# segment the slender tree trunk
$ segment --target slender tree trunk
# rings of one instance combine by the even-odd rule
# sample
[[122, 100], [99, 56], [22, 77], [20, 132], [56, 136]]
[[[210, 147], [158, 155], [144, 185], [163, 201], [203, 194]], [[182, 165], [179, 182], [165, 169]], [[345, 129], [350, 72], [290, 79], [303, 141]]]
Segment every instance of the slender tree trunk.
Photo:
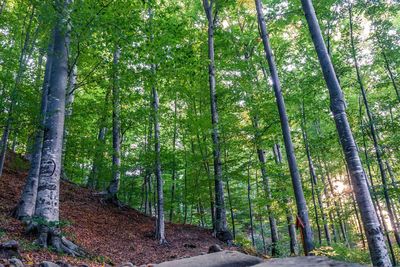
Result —
[[75, 64], [74, 66], [68, 77], [68, 83], [66, 93], [65, 114], [63, 136], [63, 146], [62, 150], [63, 152], [62, 157], [62, 161], [61, 178], [65, 180], [68, 180], [68, 176], [66, 174], [64, 163], [65, 163], [66, 151], [68, 134], [68, 130], [66, 126], [66, 124], [67, 120], [71, 117], [73, 110], [73, 105], [77, 80], [77, 67]]
[[120, 146], [121, 142], [120, 131], [120, 97], [118, 79], [118, 68], [121, 50], [118, 46], [115, 47], [113, 58], [112, 81], [112, 100], [113, 110], [112, 121], [113, 125], [112, 130], [112, 141], [113, 145], [112, 164], [112, 179], [110, 184], [107, 190], [110, 200], [117, 202], [117, 194], [119, 190], [120, 184], [120, 164], [121, 166], [120, 157]]
[[[257, 155], [259, 160], [261, 173], [262, 181], [266, 199], [267, 199], [267, 204], [266, 206], [268, 214], [271, 233], [271, 248], [272, 246], [271, 252], [272, 256], [276, 256], [278, 253], [277, 248], [277, 244], [279, 240], [277, 227], [275, 218], [271, 208], [272, 197], [270, 185], [270, 180], [267, 173], [266, 166], [265, 151], [260, 148], [260, 139], [261, 137], [259, 132], [258, 117], [256, 116], [253, 120], [253, 125], [255, 132], [255, 138]], [[277, 153], [275, 157], [280, 157]], [[277, 162], [281, 162], [278, 159]]]
[[159, 241], [160, 245], [166, 243], [165, 235], [164, 214], [164, 208], [163, 185], [163, 181], [161, 171], [161, 167], [160, 144], [160, 136], [159, 113], [159, 99], [157, 91], [154, 84], [152, 89], [153, 93], [153, 101], [154, 123], [154, 139], [155, 145], [154, 143], [155, 151], [155, 173], [157, 184], [157, 222], [156, 237]]
[[217, 107], [216, 86], [215, 70], [214, 49], [214, 26], [215, 16], [213, 13], [214, 0], [203, 0], [203, 4], [208, 22], [208, 47], [209, 69], [210, 102], [211, 109], [212, 129], [213, 152], [214, 164], [215, 194], [215, 200], [216, 212], [215, 217], [216, 235], [219, 240], [229, 242], [232, 240], [232, 234], [229, 232], [227, 224], [225, 207], [222, 169], [222, 164], [220, 156], [219, 131], [218, 127], [219, 119]]
[[333, 114], [343, 150], [345, 154], [357, 200], [360, 209], [365, 230], [367, 237], [372, 263], [376, 266], [391, 266], [392, 264], [388, 255], [381, 227], [380, 226], [377, 215], [374, 209], [371, 197], [369, 193], [365, 175], [361, 163], [358, 153], [356, 144], [352, 134], [345, 109], [345, 102], [343, 94], [325, 45], [314, 9], [311, 0], [301, 0], [302, 5], [307, 21], [311, 35], [320, 63], [330, 95], [331, 103], [331, 109]]
[[176, 182], [176, 154], [176, 149], [177, 129], [177, 105], [176, 98], [175, 96], [174, 107], [174, 125], [173, 142], [172, 147], [173, 145], [173, 161], [172, 178], [171, 197], [171, 204], [169, 216], [169, 221], [172, 222], [174, 209], [175, 194]]
[[291, 256], [293, 256], [297, 255], [298, 245], [297, 243], [296, 230], [292, 214], [290, 210], [288, 210], [287, 213], [286, 217], [287, 219], [288, 230], [290, 239], [290, 250]]
[[327, 223], [327, 220], [322, 201], [321, 196], [318, 189], [317, 181], [317, 177], [313, 161], [311, 155], [310, 146], [309, 148], [308, 138], [306, 130], [306, 120], [304, 108], [304, 100], [301, 107], [302, 115], [302, 120], [301, 127], [302, 131], [303, 139], [305, 146], [309, 168], [310, 175], [312, 188], [312, 194], [315, 212], [317, 228], [318, 228], [319, 241], [321, 245], [321, 232], [319, 223], [319, 219], [318, 212], [316, 208], [315, 198], [315, 194], [317, 195], [317, 199], [319, 208], [321, 213], [324, 225], [324, 230], [326, 241], [329, 246], [331, 242], [331, 235], [330, 237], [329, 227]]
[[98, 188], [99, 177], [101, 161], [103, 152], [102, 150], [105, 140], [107, 129], [106, 127], [101, 127], [98, 134], [97, 139], [96, 149], [94, 159], [93, 157], [93, 162], [91, 172], [88, 179], [87, 186], [92, 189]]
[[5, 0], [3, 0], [1, 4], [0, 5], [0, 16], [1, 16], [6, 6], [7, 1]]
[[291, 138], [290, 129], [283, 96], [281, 90], [277, 69], [268, 36], [261, 3], [261, 0], [255, 0], [257, 12], [258, 22], [266, 56], [268, 63], [278, 108], [287, 157], [293, 185], [295, 196], [298, 212], [298, 216], [304, 225], [304, 251], [307, 256], [314, 248], [313, 239], [313, 235], [309, 219], [307, 206], [302, 187], [300, 175], [297, 166], [296, 157], [295, 157], [293, 144]]
[[384, 60], [385, 66], [385, 68], [391, 81], [392, 85], [397, 97], [398, 102], [400, 102], [400, 94], [399, 89], [396, 82], [394, 73], [393, 72], [390, 66], [389, 60], [388, 59], [384, 50], [384, 48], [380, 41], [379, 37], [377, 37], [378, 39], [378, 43], [380, 44], [382, 52], [382, 56]]
[[[386, 160], [385, 162], [387, 170], [389, 174], [391, 181], [392, 186], [397, 192], [399, 188], [398, 187], [397, 182], [395, 178], [395, 175], [391, 166], [389, 163], [390, 162]], [[399, 223], [398, 219], [397, 221], [397, 225]]]
[[[365, 162], [367, 166], [368, 176], [366, 175], [368, 188], [371, 194], [371, 196], [374, 202], [374, 207], [375, 211], [378, 215], [378, 219], [383, 228], [387, 243], [388, 243], [389, 251], [391, 255], [393, 265], [397, 267], [397, 264], [395, 254], [393, 249], [392, 242], [390, 238], [388, 229], [386, 223], [385, 219], [383, 216], [382, 209], [380, 205], [379, 200], [375, 191], [375, 188], [370, 163], [370, 159], [368, 155], [367, 146], [364, 128], [362, 117], [362, 110], [361, 101], [359, 101], [359, 107], [360, 105], [359, 112], [360, 122], [360, 126], [362, 133], [363, 149], [365, 158]], [[369, 176], [369, 184], [368, 182], [368, 178]]]
[[[297, 255], [298, 251], [298, 243], [296, 235], [296, 228], [290, 206], [291, 199], [288, 196], [286, 199], [287, 204], [286, 207], [286, 215], [288, 226], [288, 230], [290, 241], [290, 250], [292, 255]], [[276, 143], [273, 150], [275, 156], [275, 160], [277, 164], [281, 165], [282, 163], [282, 156], [281, 152], [280, 145]], [[276, 230], [276, 225], [275, 228]]]
[[214, 232], [216, 231], [215, 220], [215, 209], [214, 198], [212, 190], [212, 180], [210, 168], [209, 164], [207, 160], [208, 157], [207, 152], [204, 152], [198, 131], [197, 131], [196, 135], [199, 148], [203, 163], [204, 168], [207, 175], [208, 189], [209, 193], [210, 205], [210, 210], [211, 216], [212, 228]]
[[[229, 175], [227, 175], [226, 178], [227, 191], [228, 195], [228, 200], [230, 212], [232, 227], [233, 240], [237, 239], [236, 238], [236, 229], [235, 220], [235, 216], [233, 208], [231, 193], [229, 180]], [[226, 173], [228, 174], [229, 173], [227, 165], [228, 157], [227, 149], [225, 149], [225, 159], [224, 157]]]
[[254, 229], [253, 218], [253, 213], [251, 197], [251, 190], [250, 171], [250, 161], [248, 162], [247, 173], [247, 194], [249, 209], [250, 228], [251, 238], [252, 242], [252, 246], [255, 247]]
[[46, 117], [47, 102], [47, 98], [52, 65], [53, 53], [53, 38], [51, 38], [47, 53], [47, 58], [44, 77], [42, 89], [41, 105], [38, 123], [36, 133], [33, 152], [31, 158], [29, 171], [27, 180], [19, 202], [16, 208], [15, 216], [19, 219], [23, 220], [31, 218], [34, 214], [35, 210], [37, 194], [39, 175], [40, 165], [42, 153], [45, 117]]
[[185, 168], [184, 173], [184, 219], [183, 223], [185, 224], [187, 223], [188, 205], [188, 198], [187, 200], [188, 192], [187, 178], [188, 164], [187, 151], [186, 149], [185, 142], [183, 139], [184, 151]]
[[371, 111], [370, 110], [368, 101], [362, 78], [358, 62], [356, 49], [355, 45], [353, 29], [352, 11], [352, 7], [350, 4], [349, 9], [350, 33], [352, 54], [357, 76], [357, 80], [360, 87], [361, 92], [363, 101], [366, 111], [368, 119], [370, 131], [373, 141], [376, 156], [381, 176], [382, 182], [384, 188], [383, 192], [390, 221], [394, 231], [394, 235], [398, 246], [400, 246], [400, 235], [398, 231], [397, 226], [394, 219], [393, 209], [391, 204], [387, 186], [387, 179], [384, 164], [382, 158], [382, 151], [378, 141], [378, 137], [376, 131], [374, 123], [374, 119]]

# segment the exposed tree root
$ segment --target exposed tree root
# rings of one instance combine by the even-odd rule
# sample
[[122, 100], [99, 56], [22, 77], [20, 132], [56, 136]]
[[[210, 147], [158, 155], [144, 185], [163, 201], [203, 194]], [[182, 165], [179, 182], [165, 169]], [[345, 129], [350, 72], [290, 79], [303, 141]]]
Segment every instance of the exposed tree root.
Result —
[[39, 246], [44, 247], [53, 247], [57, 252], [61, 253], [65, 253], [72, 256], [77, 257], [81, 257], [86, 255], [87, 253], [81, 248], [61, 235], [60, 229], [41, 225], [38, 229], [39, 231], [39, 236], [37, 242]]

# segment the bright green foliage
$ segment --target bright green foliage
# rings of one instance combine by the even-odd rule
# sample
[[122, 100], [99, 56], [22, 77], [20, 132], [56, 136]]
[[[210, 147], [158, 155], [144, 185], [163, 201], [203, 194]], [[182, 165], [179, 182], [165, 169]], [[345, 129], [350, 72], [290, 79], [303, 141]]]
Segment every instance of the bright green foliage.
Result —
[[[207, 26], [201, 0], [154, 0], [152, 30], [148, 22], [148, 1], [114, 0], [74, 0], [71, 13], [70, 70], [75, 63], [78, 68], [78, 81], [72, 115], [65, 124], [68, 131], [64, 168], [68, 179], [85, 187], [95, 164], [100, 168], [95, 190], [105, 190], [111, 179], [111, 115], [112, 54], [116, 45], [120, 46], [119, 80], [121, 104], [122, 155], [120, 201], [144, 212], [146, 190], [144, 180], [147, 171], [152, 172], [154, 159], [152, 138], [154, 134], [151, 118], [151, 85], [155, 84], [160, 97], [161, 150], [166, 219], [170, 211], [173, 169], [176, 173], [173, 221], [211, 227], [210, 203], [214, 190], [208, 81]], [[220, 138], [228, 224], [232, 231], [232, 214], [238, 243], [247, 246], [251, 244], [247, 178], [250, 174], [254, 230], [257, 251], [264, 253], [261, 233], [263, 232], [268, 251], [270, 233], [264, 192], [256, 150], [255, 130], [252, 121], [257, 115], [261, 134], [258, 146], [266, 151], [267, 168], [272, 190], [272, 211], [278, 223], [280, 238], [278, 246], [281, 257], [289, 254], [286, 214], [295, 211], [289, 171], [283, 154], [283, 164], [277, 164], [272, 149], [275, 144], [283, 145], [278, 114], [270, 80], [263, 72], [267, 67], [258, 31], [254, 3], [250, 0], [216, 0], [218, 13], [215, 34], [217, 95], [220, 120]], [[329, 97], [299, 2], [267, 0], [263, 2], [272, 45], [278, 67], [305, 193], [314, 231], [316, 226], [308, 164], [301, 132], [302, 104], [306, 118], [305, 128], [318, 178], [317, 192], [321, 194], [330, 229], [335, 228], [337, 241], [327, 253], [335, 258], [368, 263], [367, 250], [363, 249], [344, 160], [329, 107]], [[390, 181], [389, 191], [396, 213], [400, 216], [398, 176], [400, 172], [400, 96], [396, 95], [394, 84], [400, 92], [400, 5], [394, 1], [369, 1], [355, 0], [353, 4], [354, 28], [361, 70], [384, 155], [392, 170], [394, 182]], [[54, 16], [52, 1], [7, 0], [0, 17], [0, 127], [5, 125], [21, 51], [30, 14], [34, 10], [27, 60], [22, 81], [16, 88], [16, 107], [12, 115], [14, 119], [9, 143], [19, 153], [29, 155], [37, 125], [46, 48], [51, 34], [50, 26]], [[350, 48], [348, 0], [315, 1], [315, 6], [328, 47], [347, 101], [349, 120], [365, 165], [364, 139], [378, 198], [384, 208], [381, 182], [364, 109], [359, 100], [360, 95]], [[148, 198], [154, 206], [155, 179], [152, 174], [152, 185]], [[349, 243], [346, 247], [340, 232], [340, 222], [344, 225]], [[104, 126], [107, 130], [104, 142], [98, 139], [99, 132]], [[176, 150], [172, 149], [175, 124], [177, 133]], [[156, 63], [156, 78], [151, 73], [151, 63]], [[328, 176], [332, 180], [333, 194], [328, 183]], [[323, 232], [321, 245], [327, 245]], [[319, 213], [320, 226], [324, 223]], [[315, 231], [315, 244], [319, 246]], [[151, 31], [155, 41], [150, 41]]]

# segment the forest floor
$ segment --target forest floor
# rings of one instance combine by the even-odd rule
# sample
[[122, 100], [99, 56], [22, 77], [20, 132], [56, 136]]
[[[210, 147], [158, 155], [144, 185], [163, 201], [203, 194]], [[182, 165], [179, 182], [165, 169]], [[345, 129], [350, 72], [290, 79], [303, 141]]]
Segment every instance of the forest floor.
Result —
[[21, 255], [25, 264], [36, 264], [45, 260], [55, 262], [59, 260], [75, 265], [84, 264], [92, 266], [104, 266], [104, 264], [120, 264], [124, 262], [131, 262], [137, 265], [161, 262], [191, 256], [199, 255], [207, 251], [210, 246], [214, 244], [222, 245], [220, 241], [213, 237], [210, 230], [189, 225], [166, 223], [166, 236], [168, 241], [167, 245], [160, 246], [154, 238], [154, 219], [136, 210], [129, 208], [119, 208], [115, 205], [103, 203], [100, 197], [95, 195], [94, 191], [66, 182], [61, 182], [60, 211], [61, 219], [65, 221], [67, 225], [62, 229], [67, 238], [75, 242], [92, 256], [80, 259], [54, 253], [47, 249], [40, 249], [33, 244], [35, 237], [24, 235], [24, 227], [21, 222], [11, 217], [10, 213], [17, 203], [27, 175], [28, 163], [17, 155], [8, 152], [8, 157], [3, 174], [0, 178], [0, 242], [11, 240], [16, 240], [20, 243]]

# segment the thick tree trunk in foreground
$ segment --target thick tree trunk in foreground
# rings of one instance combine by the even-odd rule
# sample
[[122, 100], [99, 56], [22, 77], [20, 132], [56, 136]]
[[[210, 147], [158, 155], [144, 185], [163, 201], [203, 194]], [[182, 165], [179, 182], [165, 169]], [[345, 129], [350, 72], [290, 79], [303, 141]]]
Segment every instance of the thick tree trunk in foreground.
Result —
[[44, 133], [42, 155], [40, 169], [38, 189], [35, 215], [46, 223], [39, 225], [39, 229], [38, 245], [45, 247], [52, 245], [57, 251], [79, 256], [85, 254], [75, 244], [62, 237], [59, 226], [59, 195], [63, 133], [65, 109], [65, 98], [68, 74], [67, 53], [69, 38], [68, 34], [65, 30], [68, 16], [68, 7], [71, 0], [61, 0], [56, 2], [58, 18], [54, 30], [54, 52], [48, 94], [47, 111], [44, 126]]
[[110, 200], [117, 201], [117, 194], [119, 190], [120, 182], [120, 164], [121, 166], [120, 157], [120, 103], [118, 77], [118, 67], [120, 55], [121, 52], [119, 47], [116, 47], [114, 52], [113, 61], [113, 67], [112, 92], [113, 111], [112, 120], [113, 124], [112, 133], [113, 152], [112, 159], [112, 180], [108, 188], [108, 192]]
[[27, 180], [18, 205], [15, 212], [15, 217], [23, 220], [31, 218], [34, 215], [36, 203], [39, 175], [40, 165], [42, 153], [44, 131], [44, 126], [46, 114], [47, 106], [47, 98], [49, 85], [52, 66], [53, 48], [53, 38], [51, 38], [47, 54], [47, 58], [43, 83], [42, 90], [41, 106], [40, 111], [37, 130], [35, 138], [33, 152], [31, 157], [29, 173], [28, 174]]
[[226, 218], [226, 215], [224, 199], [224, 194], [222, 169], [222, 165], [220, 155], [219, 133], [218, 124], [219, 119], [218, 116], [216, 92], [215, 66], [214, 53], [214, 26], [215, 16], [213, 13], [214, 0], [203, 0], [203, 4], [208, 22], [208, 44], [209, 70], [210, 102], [212, 121], [213, 156], [214, 160], [215, 197], [215, 204], [216, 208], [215, 221], [216, 234], [217, 238], [228, 243], [232, 240], [232, 236], [228, 229]]
[[264, 49], [268, 63], [274, 90], [279, 112], [282, 130], [288, 162], [291, 175], [294, 192], [298, 211], [298, 216], [304, 226], [303, 232], [304, 232], [304, 251], [307, 256], [314, 248], [313, 239], [313, 235], [309, 219], [307, 206], [302, 187], [300, 175], [297, 166], [296, 158], [294, 152], [294, 148], [292, 143], [289, 124], [286, 112], [285, 105], [280, 86], [280, 82], [277, 70], [268, 36], [261, 3], [261, 0], [255, 0], [257, 12], [258, 21], [260, 29], [260, 34], [263, 41]]
[[331, 110], [334, 116], [337, 129], [349, 169], [358, 204], [360, 209], [363, 222], [368, 241], [371, 258], [373, 265], [378, 266], [391, 266], [392, 264], [388, 255], [382, 231], [369, 193], [366, 179], [353, 136], [350, 127], [345, 109], [345, 102], [343, 94], [325, 45], [315, 12], [311, 0], [301, 0], [302, 5], [309, 28], [312, 39], [318, 56], [327, 86], [329, 90], [331, 102]]

